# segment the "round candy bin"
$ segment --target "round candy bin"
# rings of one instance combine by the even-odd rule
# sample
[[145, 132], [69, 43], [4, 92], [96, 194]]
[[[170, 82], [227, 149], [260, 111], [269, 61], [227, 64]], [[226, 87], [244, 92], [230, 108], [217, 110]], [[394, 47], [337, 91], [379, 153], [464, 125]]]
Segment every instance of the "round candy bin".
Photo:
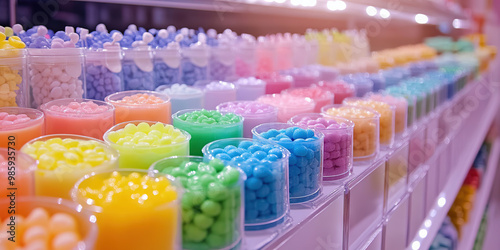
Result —
[[293, 77], [286, 75], [280, 75], [275, 73], [273, 74], [266, 74], [258, 76], [258, 78], [263, 80], [264, 82], [265, 80], [265, 94], [278, 94], [282, 92], [283, 90], [291, 88], [293, 83]]
[[144, 46], [140, 46], [132, 49], [124, 49], [123, 64], [124, 90], [155, 90], [154, 73], [153, 52], [150, 47]]
[[343, 178], [347, 176], [352, 172], [353, 160], [353, 133], [354, 123], [346, 119], [339, 117], [325, 117], [320, 114], [313, 113], [309, 114], [303, 114], [295, 116], [290, 119], [289, 123], [304, 128], [316, 129], [324, 134], [323, 172], [323, 180], [334, 180]]
[[252, 101], [239, 101], [237, 102], [229, 102], [223, 103], [217, 106], [217, 111], [224, 113], [233, 113], [241, 116], [244, 118], [243, 125], [243, 136], [246, 138], [250, 138], [253, 136], [251, 131], [254, 127], [263, 123], [277, 122], [277, 118], [278, 110], [277, 108], [267, 104], [264, 104]]
[[22, 147], [21, 151], [29, 155], [38, 161], [37, 168], [34, 173], [35, 183], [35, 194], [38, 196], [48, 196], [64, 198], [69, 198], [71, 189], [76, 182], [82, 177], [87, 174], [116, 168], [118, 164], [118, 152], [99, 140], [88, 137], [73, 135], [60, 135], [56, 134], [39, 137], [29, 142]]
[[189, 155], [189, 144], [191, 137], [187, 132], [175, 128], [171, 125], [158, 122], [144, 121], [132, 121], [118, 124], [107, 131], [104, 136], [104, 140], [113, 148], [120, 152], [119, 167], [122, 168], [147, 169], [153, 162], [166, 157], [178, 155]]
[[215, 159], [204, 163], [202, 157], [186, 156], [175, 156], [160, 160], [152, 165], [151, 169], [163, 174], [171, 175], [182, 184], [185, 190], [181, 203], [182, 211], [182, 249], [231, 249], [241, 242], [243, 234], [243, 188], [246, 174], [236, 168], [225, 165], [222, 161]]
[[174, 113], [184, 109], [199, 109], [203, 108], [204, 104], [204, 95], [203, 91], [198, 88], [191, 87], [184, 84], [174, 84], [169, 86], [167, 85], [162, 85], [157, 88], [156, 91], [167, 95], [170, 97], [172, 108], [171, 106], [172, 111], [170, 112]]
[[31, 94], [30, 99], [32, 108], [37, 108], [41, 105], [52, 100], [64, 98], [83, 98], [85, 93], [86, 88], [84, 84], [84, 66], [83, 68], [84, 59], [83, 50], [79, 48], [61, 48], [57, 49], [28, 49], [28, 69], [30, 92]]
[[114, 125], [114, 107], [108, 103], [87, 99], [75, 99], [68, 98], [50, 101], [40, 106], [40, 109], [44, 112], [45, 118], [45, 134], [72, 134], [92, 137], [97, 139], [101, 139], [106, 131]]
[[29, 106], [27, 97], [28, 93], [26, 86], [27, 81], [25, 75], [26, 58], [24, 49], [0, 49], [0, 107], [18, 106], [25, 107]]
[[311, 129], [305, 129], [285, 123], [266, 123], [255, 127], [252, 131], [255, 139], [269, 141], [272, 143], [277, 143], [285, 148], [290, 152], [289, 164], [290, 203], [299, 203], [311, 200], [319, 195], [322, 187], [323, 149], [324, 135], [319, 131]]
[[241, 101], [247, 100], [252, 101], [265, 94], [266, 84], [263, 80], [257, 79], [253, 77], [250, 77], [246, 78], [241, 78], [236, 81], [235, 81], [237, 97], [236, 98]]
[[[70, 249], [74, 249], [89, 250], [94, 249], [98, 229], [93, 220], [93, 216], [89, 211], [83, 210], [79, 205], [67, 200], [48, 197], [18, 197], [15, 203], [15, 215], [6, 214], [12, 201], [8, 198], [0, 199], [0, 218], [2, 222], [2, 234], [0, 237], [0, 249], [10, 250], [11, 249], [51, 249], [55, 250]], [[15, 227], [15, 243], [8, 239], [13, 236], [7, 232], [13, 227]], [[15, 223], [15, 226], [9, 226], [9, 223]]]
[[128, 121], [140, 120], [155, 121], [166, 123], [171, 123], [171, 106], [170, 99], [167, 95], [160, 93], [149, 91], [122, 91], [124, 92], [119, 92], [106, 97], [105, 101], [115, 107], [115, 123], [120, 123]]
[[320, 112], [322, 107], [324, 106], [333, 104], [334, 100], [334, 95], [330, 92], [319, 88], [313, 87], [309, 88], [297, 88], [285, 90], [281, 93], [284, 94], [288, 94], [296, 97], [300, 97], [304, 98], [304, 97], [312, 99], [315, 103], [314, 113], [315, 112]]
[[104, 100], [105, 97], [114, 93], [124, 90], [123, 82], [122, 61], [122, 55], [120, 49], [115, 48], [111, 49], [89, 50], [85, 51], [86, 61], [86, 90], [87, 88], [86, 99]]
[[231, 138], [238, 138], [243, 136], [243, 123], [244, 119], [240, 116], [230, 113], [223, 114], [214, 110], [203, 110], [181, 110], [173, 115], [173, 125], [177, 128], [187, 131], [191, 135], [192, 139], [190, 145], [190, 154], [201, 156], [202, 154], [202, 148], [207, 144], [218, 139]]
[[353, 159], [356, 161], [362, 161], [374, 159], [379, 151], [379, 123], [380, 115], [372, 109], [362, 107], [346, 106], [334, 104], [322, 108], [322, 113], [326, 118], [337, 117], [341, 117], [349, 120], [354, 123], [353, 136]]
[[[0, 148], [0, 178], [5, 181], [0, 181], [0, 197], [8, 197], [10, 192], [9, 188], [15, 188], [16, 197], [29, 196], [34, 195], [34, 185], [33, 174], [37, 167], [37, 163], [35, 159], [28, 155], [22, 152], [16, 152], [13, 150], [9, 150], [6, 148]], [[9, 185], [9, 177], [13, 172], [11, 171], [15, 171], [15, 178], [14, 185]], [[9, 152], [13, 156], [12, 152], [15, 152], [15, 157], [9, 156]], [[6, 213], [8, 209], [4, 210], [1, 211]]]
[[401, 97], [396, 97], [389, 95], [375, 94], [371, 94], [373, 95], [368, 95], [368, 99], [383, 102], [395, 107], [395, 125], [394, 127], [396, 135], [402, 135], [405, 131], [407, 127], [408, 106], [408, 102], [405, 98]]
[[306, 113], [312, 113], [316, 105], [314, 101], [309, 98], [303, 97], [298, 97], [290, 95], [280, 94], [272, 94], [263, 96], [257, 99], [257, 102], [274, 106], [278, 109], [278, 122], [286, 122], [292, 117], [299, 114]]
[[182, 188], [163, 174], [157, 174], [144, 170], [129, 169], [127, 170], [111, 171], [87, 175], [76, 183], [72, 191], [72, 199], [85, 209], [90, 211], [95, 215], [95, 219], [99, 229], [95, 250], [120, 249], [129, 249], [133, 250], [146, 249], [180, 249], [180, 202], [182, 194]]
[[204, 109], [215, 109], [217, 105], [218, 105], [224, 102], [236, 101], [237, 91], [235, 85], [231, 83], [220, 81], [199, 81], [195, 83], [195, 87], [202, 88], [204, 93]]
[[256, 140], [240, 138], [230, 138], [215, 141], [206, 145], [203, 150], [205, 160], [210, 160], [215, 158], [219, 159], [232, 166], [236, 166], [245, 172], [247, 178], [245, 182], [245, 230], [259, 230], [271, 227], [282, 223], [289, 212], [288, 162], [289, 152], [283, 147], [277, 144], [261, 140]]
[[31, 140], [44, 134], [44, 113], [38, 110], [29, 108], [11, 107], [0, 107], [0, 148], [6, 148], [10, 147], [18, 150], [26, 143]]
[[364, 107], [371, 108], [380, 114], [380, 144], [387, 147], [391, 147], [394, 141], [395, 127], [395, 106], [387, 104], [388, 103], [378, 101], [361, 99], [359, 98], [348, 98], [343, 101], [344, 104], [354, 106], [359, 106]]
[[355, 96], [355, 87], [351, 84], [341, 81], [336, 81], [332, 82], [320, 82], [314, 87], [318, 87], [323, 90], [330, 91], [333, 95], [334, 93], [334, 104], [341, 104], [344, 99], [346, 98]]

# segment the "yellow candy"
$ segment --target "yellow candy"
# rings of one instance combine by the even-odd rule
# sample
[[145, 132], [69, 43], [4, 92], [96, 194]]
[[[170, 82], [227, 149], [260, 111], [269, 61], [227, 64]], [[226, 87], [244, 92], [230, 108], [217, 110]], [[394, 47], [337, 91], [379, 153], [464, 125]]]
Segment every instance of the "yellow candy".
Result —
[[136, 126], [133, 124], [127, 124], [124, 128], [117, 131], [110, 132], [108, 135], [108, 139], [113, 142], [119, 145], [136, 146], [164, 145], [168, 145], [174, 143], [179, 143], [185, 141], [186, 137], [182, 133], [180, 130], [176, 129], [171, 125], [165, 125], [161, 123], [156, 123], [150, 126], [148, 123], [142, 122]]
[[6, 37], [5, 33], [1, 32], [0, 33], [0, 41], [4, 41], [6, 38]]
[[9, 41], [9, 45], [10, 45], [15, 48], [21, 49], [25, 47], [25, 43], [23, 43], [19, 37], [15, 36], [11, 36], [8, 41]]
[[8, 38], [9, 37], [13, 36], [13, 31], [11, 27], [5, 27], [5, 34]]

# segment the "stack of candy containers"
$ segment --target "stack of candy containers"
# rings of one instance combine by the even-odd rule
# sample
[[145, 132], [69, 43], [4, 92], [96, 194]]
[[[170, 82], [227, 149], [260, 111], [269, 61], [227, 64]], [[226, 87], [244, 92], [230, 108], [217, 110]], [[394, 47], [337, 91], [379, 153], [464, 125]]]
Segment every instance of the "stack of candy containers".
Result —
[[235, 72], [236, 76], [241, 77], [250, 77], [255, 75], [256, 71], [256, 38], [248, 34], [241, 34], [240, 38], [236, 41], [236, 45]]
[[154, 52], [148, 44], [155, 38], [150, 33], [146, 32], [142, 35], [143, 40], [133, 42], [131, 48], [124, 48], [123, 53], [124, 54], [123, 61], [124, 89], [127, 90], [155, 90], [154, 68], [153, 59]]
[[293, 83], [293, 77], [292, 77], [288, 75], [284, 75], [273, 73], [275, 74], [267, 74], [258, 76], [258, 78], [264, 81], [265, 81], [265, 94], [278, 94], [282, 92], [283, 90], [291, 88]]
[[[175, 156], [157, 161], [151, 166], [150, 170], [173, 176], [175, 180], [181, 183], [185, 190], [181, 203], [182, 213], [182, 248], [195, 250], [202, 249], [235, 249], [241, 243], [244, 232], [244, 206], [243, 202], [245, 181], [246, 177], [243, 172], [232, 166], [228, 166], [218, 159], [214, 159], [204, 162], [202, 157], [192, 156]], [[172, 249], [170, 248], [153, 248], [157, 249]]]
[[292, 37], [290, 33], [286, 33], [284, 34], [276, 34], [278, 35], [271, 37], [275, 39], [273, 41], [276, 45], [276, 71], [285, 70], [293, 67], [293, 52]]
[[293, 87], [296, 88], [305, 88], [311, 86], [311, 85], [319, 82], [319, 72], [317, 71], [311, 70], [307, 68], [295, 68], [287, 70], [280, 72], [283, 74], [292, 76], [293, 80]]
[[162, 85], [157, 88], [156, 91], [165, 94], [170, 97], [172, 108], [171, 106], [172, 113], [185, 109], [200, 109], [204, 107], [204, 94], [203, 90], [183, 84], [176, 84], [170, 85]]
[[289, 164], [290, 203], [300, 203], [312, 200], [320, 194], [322, 189], [323, 155], [324, 136], [320, 131], [309, 129], [304, 129], [285, 123], [266, 123], [255, 127], [252, 131], [254, 139], [266, 141], [272, 143], [277, 143], [285, 148], [290, 152]]
[[273, 143], [249, 139], [237, 138], [232, 138], [215, 141], [206, 145], [203, 150], [205, 160], [210, 160], [216, 158], [221, 160], [232, 166], [238, 167], [246, 174], [245, 189], [245, 230], [259, 230], [275, 226], [283, 222], [286, 218], [289, 212], [288, 164], [289, 152], [283, 147]]
[[258, 40], [256, 50], [256, 73], [258, 76], [272, 74], [276, 69], [276, 47], [268, 38], [264, 37], [259, 37]]
[[165, 95], [166, 94], [150, 91], [138, 90], [136, 91], [124, 91], [115, 93], [106, 97], [105, 101], [115, 107], [115, 122], [116, 124], [128, 121], [142, 120], [153, 121], [157, 121], [165, 123], [171, 123], [171, 105], [169, 96]]
[[315, 113], [308, 114], [303, 114], [292, 117], [288, 123], [305, 128], [315, 129], [324, 134], [323, 172], [323, 180], [337, 180], [347, 177], [352, 172], [353, 162], [353, 133], [354, 123], [346, 119], [339, 117], [324, 117], [323, 115]]
[[374, 87], [374, 82], [370, 79], [368, 74], [363, 74], [357, 73], [359, 74], [353, 74], [343, 77], [343, 80], [354, 85], [356, 90], [356, 96], [358, 97], [362, 97], [366, 94], [372, 92]]
[[[310, 64], [308, 61], [308, 57], [311, 52], [308, 47], [308, 43], [305, 38], [306, 37], [297, 34], [293, 34], [292, 37], [292, 67], [303, 67]], [[316, 64], [316, 61], [312, 62]]]
[[317, 87], [323, 90], [331, 92], [334, 96], [334, 104], [341, 104], [345, 98], [354, 97], [356, 92], [355, 91], [355, 87], [351, 84], [349, 84], [343, 81], [337, 81], [329, 82], [323, 81], [314, 85], [314, 87]]
[[[93, 215], [99, 229], [96, 243], [93, 249], [102, 250], [114, 248], [123, 249], [178, 249], [181, 244], [181, 230], [180, 226], [181, 214], [180, 207], [183, 190], [171, 177], [147, 170], [127, 169], [128, 170], [106, 171], [87, 175], [74, 184], [71, 194], [73, 201], [86, 211], [90, 211]], [[120, 193], [115, 193], [114, 189], [121, 189]], [[138, 237], [146, 242], [137, 241]], [[138, 225], [148, 225], [146, 228]]]
[[[84, 52], [82, 48], [76, 48], [75, 45], [79, 40], [79, 36], [73, 32], [72, 27], [67, 27], [66, 33], [70, 40], [65, 42], [60, 38], [56, 38], [52, 39], [51, 49], [48, 48], [49, 42], [45, 40], [39, 49], [33, 42], [28, 50], [28, 70], [31, 107], [37, 108], [41, 105], [52, 100], [63, 98], [83, 98], [86, 90], [85, 84], [84, 63]], [[47, 34], [47, 29], [43, 26], [39, 26], [37, 32], [38, 36], [43, 37]]]
[[[123, 91], [124, 87], [123, 78], [123, 69], [122, 64], [123, 56], [119, 42], [123, 38], [122, 33], [115, 31], [111, 37], [102, 25], [98, 25], [97, 30], [94, 34], [94, 36], [110, 36], [113, 40], [110, 42], [99, 43], [93, 42], [90, 48], [85, 51], [86, 69], [86, 99], [104, 100], [105, 97], [116, 92]], [[85, 39], [87, 30], [80, 33], [85, 43], [89, 39]]]
[[0, 32], [0, 51], [0, 107], [16, 106], [27, 107], [28, 105], [27, 95], [28, 91], [26, 87], [25, 66], [26, 68], [26, 51], [24, 50], [25, 44], [16, 36], [10, 36], [7, 43], [6, 35], [2, 32]]
[[[181, 33], [175, 37], [175, 41], [170, 42], [166, 47], [159, 47], [155, 49], [154, 60], [155, 83], [155, 87], [158, 87], [162, 85], [171, 85], [180, 82], [181, 70], [180, 71], [181, 59], [181, 55], [179, 42], [183, 39]], [[168, 32], [162, 29], [158, 32], [158, 36], [161, 39], [166, 39], [168, 36]]]
[[190, 45], [189, 47], [183, 47], [181, 50], [182, 59], [181, 60], [181, 82], [185, 84], [190, 86], [194, 85], [198, 81], [203, 80], [207, 80], [209, 75], [208, 68], [210, 53], [210, 49], [206, 42], [206, 38], [205, 34], [201, 33], [198, 36], [198, 42]]
[[299, 114], [306, 113], [313, 113], [316, 105], [312, 99], [305, 97], [300, 97], [284, 94], [274, 94], [262, 96], [257, 99], [258, 102], [271, 105], [278, 109], [278, 122], [286, 122], [292, 117]]
[[236, 76], [235, 73], [235, 63], [236, 53], [234, 45], [234, 40], [232, 32], [229, 29], [223, 32], [225, 33], [220, 34], [218, 40], [218, 45], [214, 47], [210, 47], [209, 72], [209, 79], [212, 80], [226, 81], [232, 79]]

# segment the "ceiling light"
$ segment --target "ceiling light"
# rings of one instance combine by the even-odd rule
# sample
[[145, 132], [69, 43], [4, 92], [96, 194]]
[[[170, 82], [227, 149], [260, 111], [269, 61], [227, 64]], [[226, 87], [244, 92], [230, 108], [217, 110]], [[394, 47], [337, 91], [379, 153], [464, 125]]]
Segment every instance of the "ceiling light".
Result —
[[427, 15], [422, 14], [418, 14], [416, 15], [415, 16], [415, 21], [419, 24], [424, 24], [428, 23], [429, 19]]
[[366, 12], [368, 16], [375, 16], [377, 13], [378, 12], [376, 8], [372, 6], [368, 6], [367, 8], [366, 6]]

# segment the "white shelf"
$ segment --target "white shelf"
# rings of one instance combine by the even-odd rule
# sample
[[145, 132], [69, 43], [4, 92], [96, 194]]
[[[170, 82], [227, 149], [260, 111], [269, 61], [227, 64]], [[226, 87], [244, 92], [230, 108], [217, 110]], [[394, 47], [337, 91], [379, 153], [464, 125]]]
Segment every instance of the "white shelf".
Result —
[[[498, 94], [497, 88], [493, 88], [490, 99], [486, 106], [478, 108], [471, 113], [461, 126], [460, 130], [455, 133], [455, 138], [465, 136], [467, 140], [458, 142], [461, 149], [456, 162], [443, 189], [439, 194], [416, 234], [407, 247], [408, 250], [421, 249], [428, 249], [432, 243], [455, 198], [482, 143], [488, 131], [493, 120], [497, 113], [500, 102], [499, 98], [493, 95]], [[465, 91], [470, 95], [477, 95], [477, 87]], [[450, 146], [456, 146], [457, 141], [453, 138]], [[443, 144], [439, 147], [447, 146]]]
[[486, 171], [481, 182], [481, 185], [478, 190], [475, 200], [473, 204], [473, 208], [469, 217], [469, 222], [462, 229], [462, 238], [459, 242], [458, 246], [458, 250], [469, 250], [473, 248], [473, 247], [482, 217], [489, 199], [493, 184], [493, 181], [495, 177], [498, 166], [500, 151], [500, 139], [496, 138], [490, 151]]

